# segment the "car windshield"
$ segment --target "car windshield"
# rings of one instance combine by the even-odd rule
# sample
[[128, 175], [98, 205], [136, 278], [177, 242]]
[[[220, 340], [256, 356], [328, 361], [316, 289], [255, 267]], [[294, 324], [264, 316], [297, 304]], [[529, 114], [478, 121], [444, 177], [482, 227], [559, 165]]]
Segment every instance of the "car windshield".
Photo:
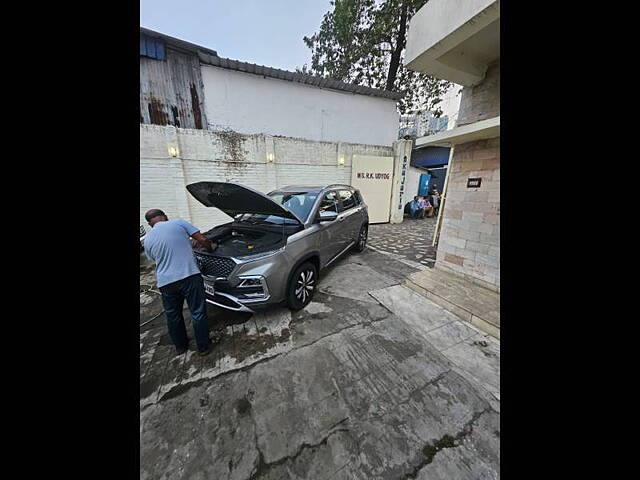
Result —
[[307, 220], [318, 194], [310, 192], [288, 192], [284, 193], [280, 192], [269, 194], [269, 196], [272, 200], [282, 205], [297, 216], [303, 222]]
[[[269, 197], [276, 202], [284, 206], [304, 222], [306, 220], [317, 197], [316, 193], [301, 192], [303, 193], [277, 193], [269, 194]], [[281, 225], [285, 224], [294, 225], [299, 223], [296, 220], [275, 215], [249, 213], [241, 214], [235, 217], [235, 221], [256, 224], [272, 224]]]
[[259, 224], [268, 224], [281, 225], [285, 224], [290, 225], [299, 225], [299, 222], [293, 219], [289, 218], [285, 218], [277, 215], [259, 214], [246, 213], [237, 215], [234, 219], [237, 222], [242, 222], [256, 225]]

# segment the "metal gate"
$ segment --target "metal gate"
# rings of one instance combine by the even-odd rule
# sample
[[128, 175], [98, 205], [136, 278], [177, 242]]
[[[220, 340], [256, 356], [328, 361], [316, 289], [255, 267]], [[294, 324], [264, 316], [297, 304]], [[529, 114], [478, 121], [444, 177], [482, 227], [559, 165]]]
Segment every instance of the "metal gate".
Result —
[[352, 162], [352, 173], [351, 184], [360, 191], [368, 208], [370, 223], [384, 223], [390, 221], [394, 161], [393, 157], [368, 156], [362, 155], [354, 155]]

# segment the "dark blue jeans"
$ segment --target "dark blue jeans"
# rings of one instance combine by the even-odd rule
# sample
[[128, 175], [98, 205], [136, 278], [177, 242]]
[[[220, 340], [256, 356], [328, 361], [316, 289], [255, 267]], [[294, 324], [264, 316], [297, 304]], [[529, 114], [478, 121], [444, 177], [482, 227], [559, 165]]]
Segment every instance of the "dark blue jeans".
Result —
[[198, 351], [205, 351], [209, 346], [209, 331], [206, 308], [204, 286], [203, 279], [199, 273], [170, 284], [160, 287], [164, 309], [166, 314], [169, 336], [177, 349], [187, 349], [188, 341], [183, 314], [182, 313], [183, 305], [185, 298], [192, 316], [192, 322]]
[[415, 218], [413, 219], [420, 218], [424, 218], [425, 216], [425, 210], [423, 209], [418, 209], [411, 213], [411, 218]]

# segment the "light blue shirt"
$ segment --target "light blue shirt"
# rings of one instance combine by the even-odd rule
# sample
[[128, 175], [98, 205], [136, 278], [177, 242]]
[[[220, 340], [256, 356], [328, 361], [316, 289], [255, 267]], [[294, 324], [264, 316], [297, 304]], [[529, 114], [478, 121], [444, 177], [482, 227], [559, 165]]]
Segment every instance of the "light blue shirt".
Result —
[[144, 247], [146, 256], [156, 263], [156, 272], [158, 287], [178, 281], [200, 272], [194, 257], [192, 245], [189, 237], [200, 230], [182, 219], [176, 219], [156, 223], [146, 235], [144, 241]]
[[421, 204], [417, 201], [413, 200], [410, 204], [410, 207], [411, 213], [415, 213], [418, 210], [422, 208], [420, 205]]

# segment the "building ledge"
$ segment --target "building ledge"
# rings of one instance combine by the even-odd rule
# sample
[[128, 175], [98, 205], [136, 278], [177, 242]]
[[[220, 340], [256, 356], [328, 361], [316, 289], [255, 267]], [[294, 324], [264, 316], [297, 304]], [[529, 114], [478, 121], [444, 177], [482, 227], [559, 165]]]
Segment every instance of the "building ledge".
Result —
[[410, 70], [426, 73], [440, 79], [445, 79], [464, 86], [474, 86], [482, 81], [486, 72], [487, 66], [500, 58], [500, 0], [467, 0], [463, 2], [447, 0], [430, 0], [411, 19], [408, 32], [405, 60], [405, 66]]
[[419, 148], [429, 146], [450, 146], [478, 140], [499, 137], [500, 135], [500, 116], [476, 122], [432, 135], [417, 138], [415, 142], [415, 148]]

